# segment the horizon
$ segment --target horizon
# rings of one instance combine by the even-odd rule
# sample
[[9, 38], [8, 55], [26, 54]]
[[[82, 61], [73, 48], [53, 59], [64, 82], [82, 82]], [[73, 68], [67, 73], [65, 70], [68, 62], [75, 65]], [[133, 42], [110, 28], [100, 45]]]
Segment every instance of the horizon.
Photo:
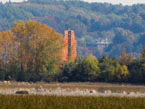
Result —
[[[145, 4], [145, 0], [135, 1], [137, 0], [119, 0], [121, 1], [115, 0], [82, 0], [82, 1], [90, 3], [107, 3], [115, 5], [120, 4], [124, 5], [128, 5], [131, 6], [129, 5], [140, 4]], [[0, 0], [0, 2], [5, 3], [10, 1], [13, 2], [19, 2], [28, 1], [26, 0]]]

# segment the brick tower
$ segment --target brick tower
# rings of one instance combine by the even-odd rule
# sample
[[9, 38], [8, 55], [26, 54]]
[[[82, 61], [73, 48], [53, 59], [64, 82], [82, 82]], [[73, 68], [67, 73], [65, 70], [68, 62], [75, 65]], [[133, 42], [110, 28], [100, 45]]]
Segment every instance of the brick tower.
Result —
[[74, 31], [69, 29], [70, 30], [66, 30], [65, 32], [64, 39], [64, 48], [62, 50], [63, 61], [65, 61], [72, 60], [72, 61], [77, 57], [76, 42]]

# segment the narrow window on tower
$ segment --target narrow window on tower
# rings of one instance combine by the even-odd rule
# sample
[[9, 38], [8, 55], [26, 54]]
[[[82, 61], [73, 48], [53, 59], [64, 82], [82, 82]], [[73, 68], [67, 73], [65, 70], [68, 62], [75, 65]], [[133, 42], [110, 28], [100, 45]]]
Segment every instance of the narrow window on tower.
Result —
[[71, 56], [71, 30], [68, 30], [68, 60], [70, 60]]

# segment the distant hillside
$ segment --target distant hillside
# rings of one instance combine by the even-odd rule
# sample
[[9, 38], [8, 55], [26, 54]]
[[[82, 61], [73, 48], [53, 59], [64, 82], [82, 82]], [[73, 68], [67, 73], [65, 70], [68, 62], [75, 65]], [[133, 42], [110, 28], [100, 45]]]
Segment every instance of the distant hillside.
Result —
[[[145, 44], [145, 5], [138, 5], [128, 6], [116, 5], [97, 3], [88, 3], [77, 0], [71, 1], [67, 1], [59, 0], [61, 1], [49, 0], [28, 0], [27, 2], [19, 3], [14, 3], [0, 4], [0, 29], [1, 31], [10, 29], [14, 21], [21, 19], [25, 20], [31, 19], [36, 20], [42, 23], [44, 23], [53, 28], [58, 32], [62, 34], [64, 33], [64, 30], [69, 28], [75, 30], [77, 42], [78, 42], [78, 50], [79, 54], [84, 56], [90, 53], [98, 57], [102, 56], [103, 54], [120, 57], [119, 56], [124, 48], [128, 54], [130, 52], [134, 52], [134, 56], [135, 54], [136, 58], [141, 50], [141, 46]], [[97, 48], [95, 40], [100, 39], [107, 39], [112, 43], [105, 48]]]

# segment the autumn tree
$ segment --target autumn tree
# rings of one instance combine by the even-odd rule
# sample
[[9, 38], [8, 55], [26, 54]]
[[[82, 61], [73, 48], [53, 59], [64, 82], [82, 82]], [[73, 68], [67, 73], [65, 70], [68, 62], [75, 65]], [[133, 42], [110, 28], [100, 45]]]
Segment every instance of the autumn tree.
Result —
[[134, 56], [132, 52], [130, 52], [127, 57], [127, 63], [129, 63], [133, 62], [134, 58]]
[[[12, 71], [11, 66], [15, 64], [17, 60], [15, 57], [16, 57], [15, 46], [14, 37], [11, 31], [10, 30], [8, 31], [0, 32], [0, 56], [1, 54], [0, 61], [1, 61], [0, 64], [0, 68], [3, 72], [3, 79], [8, 79], [9, 72], [10, 72]], [[11, 78], [9, 75], [9, 79]], [[17, 69], [16, 67], [15, 71]]]
[[124, 65], [127, 63], [127, 55], [125, 51], [126, 50], [122, 50], [122, 52], [120, 58], [120, 63]]
[[142, 48], [142, 50], [140, 54], [140, 58], [141, 62], [143, 60], [145, 60], [145, 44]]
[[118, 61], [117, 63], [116, 61], [116, 65], [115, 68], [116, 66], [115, 71], [115, 77], [116, 81], [120, 81], [121, 79], [121, 66]]
[[25, 23], [22, 21], [15, 22], [13, 25], [12, 31], [15, 36], [16, 36], [15, 41], [17, 42], [18, 48], [18, 57], [19, 63], [24, 69], [24, 71], [32, 72], [37, 74], [41, 74], [47, 76], [50, 74], [52, 74], [56, 73], [58, 63], [61, 59], [61, 51], [63, 44], [63, 40], [61, 35], [55, 32], [52, 28], [48, 27], [44, 24], [41, 24], [35, 21], [29, 20]]
[[41, 24], [35, 21], [29, 20], [26, 22], [20, 20], [16, 22], [14, 22], [12, 29], [8, 31], [0, 32], [0, 56], [1, 54], [0, 61], [0, 70], [3, 72], [0, 72], [0, 76], [4, 79], [11, 79], [16, 78], [14, 79], [22, 81], [25, 80], [37, 80], [37, 76], [39, 79], [40, 80], [42, 76], [47, 78], [49, 74], [50, 75], [56, 74], [59, 68], [59, 62], [60, 62], [62, 58], [61, 53], [62, 55], [63, 40], [62, 35], [61, 35], [57, 33], [51, 28], [45, 25], [46, 24]]
[[123, 82], [124, 80], [124, 82], [128, 80], [129, 73], [128, 68], [126, 65], [122, 65], [122, 66], [118, 63], [120, 62], [116, 62], [115, 74], [116, 80], [117, 81], [119, 82]]
[[127, 81], [128, 81], [130, 73], [127, 66], [126, 65], [122, 65], [121, 70], [121, 77], [122, 81], [126, 82]]

